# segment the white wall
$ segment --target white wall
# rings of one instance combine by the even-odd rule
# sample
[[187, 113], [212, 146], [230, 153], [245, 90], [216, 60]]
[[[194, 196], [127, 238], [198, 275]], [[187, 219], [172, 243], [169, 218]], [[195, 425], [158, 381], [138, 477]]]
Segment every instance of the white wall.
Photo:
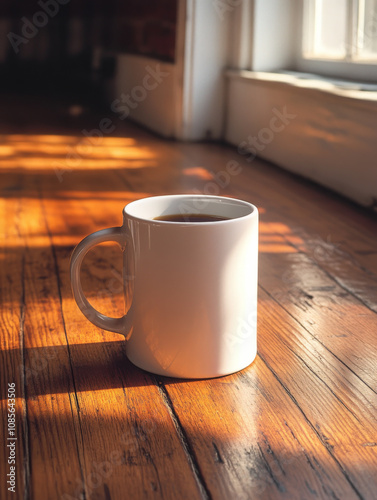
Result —
[[254, 71], [273, 71], [282, 68], [288, 68], [293, 66], [294, 62], [295, 49], [299, 35], [298, 24], [298, 18], [301, 12], [297, 0], [281, 1], [283, 0], [254, 0], [253, 25], [252, 53], [251, 68]]
[[[145, 98], [128, 114], [131, 118], [164, 136], [185, 140], [199, 140], [207, 138], [224, 138], [236, 146], [254, 136], [259, 140], [259, 156], [320, 183], [364, 205], [371, 206], [377, 195], [377, 135], [377, 93], [341, 90], [324, 81], [311, 81], [290, 76], [270, 73], [235, 72], [224, 82], [224, 68], [236, 59], [227, 46], [230, 36], [237, 42], [232, 22], [245, 16], [251, 20], [251, 0], [245, 0], [232, 10], [226, 10], [220, 15], [213, 0], [180, 0], [179, 9], [177, 57], [176, 64], [166, 64], [139, 56], [124, 55], [118, 56], [118, 70], [115, 80], [114, 99], [131, 93], [143, 83], [148, 67], [160, 66], [161, 70], [169, 74], [157, 88], [147, 92]], [[251, 58], [252, 67], [272, 71], [284, 61], [288, 64], [297, 31], [287, 20], [298, 0], [291, 0], [282, 6], [281, 0], [254, 0], [255, 11], [254, 26], [254, 45], [239, 58], [245, 66]], [[271, 122], [285, 108], [294, 118], [279, 131], [267, 130], [279, 123], [278, 119]], [[279, 42], [278, 30], [286, 32], [286, 43]], [[270, 30], [262, 30], [268, 22], [270, 18]], [[226, 2], [220, 5], [232, 5]], [[225, 108], [227, 116], [224, 121]]]
[[182, 52], [177, 55], [177, 70], [182, 86], [182, 106], [181, 129], [177, 131], [177, 137], [184, 140], [219, 139], [223, 137], [225, 92], [224, 70], [227, 66], [229, 24], [233, 9], [220, 10], [221, 3], [211, 0], [187, 0], [180, 2], [181, 15], [178, 25], [178, 36]]
[[[126, 54], [117, 56], [117, 68], [112, 99], [112, 110], [122, 119], [129, 118], [147, 127], [160, 135], [167, 137], [175, 137], [176, 133], [177, 79], [176, 66], [170, 63], [166, 63], [147, 57]], [[153, 72], [162, 72], [159, 77], [153, 79]], [[131, 106], [126, 102], [130, 98]]]
[[[371, 206], [377, 195], [377, 137], [376, 133], [377, 119], [377, 93], [371, 93], [371, 99], [365, 102], [357, 97], [363, 92], [333, 91], [329, 89], [316, 90], [304, 82], [298, 83], [292, 82], [288, 83], [271, 81], [272, 76], [239, 77], [232, 75], [229, 82], [228, 115], [226, 138], [231, 144], [238, 145], [247, 143], [249, 148], [253, 148], [248, 137], [256, 137], [260, 149], [259, 156], [287, 169], [316, 181], [366, 206]], [[282, 122], [278, 120], [270, 121], [276, 115], [276, 110], [282, 112], [285, 106], [288, 115], [295, 115], [294, 119], [290, 117], [281, 131], [261, 132], [265, 128], [279, 128]]]
[[228, 48], [228, 25], [233, 11], [218, 12], [216, 1], [210, 0], [181, 0], [179, 4], [176, 64], [163, 63], [156, 60], [134, 55], [117, 55], [117, 71], [112, 99], [119, 99], [122, 93], [126, 95], [132, 92], [133, 88], [141, 85], [146, 72], [145, 67], [160, 65], [162, 70], [171, 73], [155, 90], [148, 92], [146, 99], [130, 112], [130, 118], [146, 126], [152, 130], [164, 136], [185, 140], [219, 139], [223, 138], [224, 124], [225, 86], [224, 71], [227, 66]]

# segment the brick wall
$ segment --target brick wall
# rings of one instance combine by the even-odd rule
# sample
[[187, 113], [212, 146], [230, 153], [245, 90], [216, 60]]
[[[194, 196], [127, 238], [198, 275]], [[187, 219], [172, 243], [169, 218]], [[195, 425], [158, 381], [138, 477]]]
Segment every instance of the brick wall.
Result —
[[177, 23], [177, 6], [178, 0], [125, 0], [117, 4], [117, 24], [116, 33], [111, 42], [117, 51], [151, 56], [165, 60], [174, 61], [175, 55], [176, 21]]
[[[46, 43], [45, 57], [58, 58], [65, 55], [70, 55], [70, 48], [72, 44], [77, 47], [76, 53], [81, 52], [90, 52], [96, 45], [118, 53], [129, 53], [146, 55], [169, 61], [174, 61], [175, 55], [176, 22], [178, 0], [65, 0], [64, 5], [59, 5], [56, 0], [17, 0], [0, 0], [0, 20], [5, 20], [7, 24], [6, 30], [12, 31], [17, 35], [22, 35], [23, 22], [21, 18], [26, 17], [30, 22], [34, 22], [33, 16], [42, 11], [42, 16], [46, 15], [40, 4], [58, 4], [58, 12], [54, 15], [48, 15], [48, 23], [38, 30], [38, 35], [34, 36], [24, 44], [20, 44], [20, 57], [44, 59], [41, 54], [40, 45], [43, 38]], [[0, 59], [5, 59], [12, 50], [9, 41], [4, 35], [0, 41]]]

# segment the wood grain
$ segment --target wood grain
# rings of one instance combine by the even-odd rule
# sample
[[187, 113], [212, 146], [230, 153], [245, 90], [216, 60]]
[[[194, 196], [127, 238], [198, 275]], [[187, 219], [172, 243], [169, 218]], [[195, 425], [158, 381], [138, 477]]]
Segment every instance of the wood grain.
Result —
[[[114, 137], [105, 137], [88, 146], [80, 131], [96, 127], [102, 117], [92, 113], [69, 123], [54, 102], [39, 117], [40, 103], [34, 103], [34, 119], [27, 119], [20, 103], [17, 112], [8, 115], [8, 124], [0, 123], [1, 249], [0, 283], [2, 303], [0, 332], [1, 444], [7, 441], [7, 383], [17, 383], [17, 449], [16, 494], [8, 492], [5, 477], [9, 470], [5, 445], [0, 454], [0, 498], [33, 499], [215, 499], [304, 499], [374, 500], [377, 486], [377, 224], [374, 216], [333, 194], [257, 159], [250, 163], [233, 148], [211, 144], [182, 144], [161, 140], [131, 124], [117, 123]], [[85, 320], [73, 301], [69, 279], [69, 260], [73, 247], [87, 234], [100, 228], [121, 225], [121, 208], [132, 200], [155, 194], [187, 192], [217, 194], [250, 200], [260, 208], [260, 243], [258, 355], [254, 363], [238, 374], [211, 380], [177, 380], [151, 375], [133, 366], [125, 357], [125, 344], [121, 336], [98, 329]], [[91, 302], [107, 315], [121, 316], [125, 306], [121, 288], [121, 253], [116, 246], [102, 245], [88, 254], [82, 272], [84, 287]], [[68, 151], [77, 153], [76, 164], [67, 162]], [[240, 167], [226, 176], [229, 162]]]

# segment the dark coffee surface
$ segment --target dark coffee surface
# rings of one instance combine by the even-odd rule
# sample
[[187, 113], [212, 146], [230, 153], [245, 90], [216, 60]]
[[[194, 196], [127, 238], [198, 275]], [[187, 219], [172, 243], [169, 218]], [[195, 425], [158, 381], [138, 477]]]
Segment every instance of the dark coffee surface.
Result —
[[231, 218], [221, 216], [204, 214], [198, 214], [192, 213], [194, 214], [176, 214], [164, 215], [156, 217], [152, 220], [173, 222], [182, 223], [187, 222], [191, 223], [204, 222], [211, 222], [227, 220]]

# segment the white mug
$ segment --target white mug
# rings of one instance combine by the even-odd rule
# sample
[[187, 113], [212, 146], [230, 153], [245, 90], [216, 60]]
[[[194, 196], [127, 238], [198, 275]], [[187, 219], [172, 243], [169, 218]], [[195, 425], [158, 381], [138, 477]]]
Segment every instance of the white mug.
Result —
[[[141, 199], [130, 203], [123, 210], [123, 226], [96, 231], [80, 242], [73, 252], [71, 262], [71, 280], [74, 297], [83, 314], [98, 327], [126, 335], [126, 356], [137, 366], [155, 374], [184, 378], [208, 378], [221, 376], [236, 372], [248, 366], [255, 359], [257, 347], [256, 316], [257, 308], [258, 212], [255, 206], [247, 202], [225, 197], [197, 195], [169, 195]], [[132, 280], [125, 279], [125, 293], [131, 292], [132, 297], [130, 309], [122, 318], [113, 318], [103, 315], [90, 305], [83, 292], [80, 280], [80, 270], [83, 259], [90, 248], [104, 241], [116, 241], [124, 251], [124, 276], [132, 275]], [[194, 214], [198, 213], [226, 218], [207, 222], [183, 222], [155, 220], [156, 217], [177, 214]]]

